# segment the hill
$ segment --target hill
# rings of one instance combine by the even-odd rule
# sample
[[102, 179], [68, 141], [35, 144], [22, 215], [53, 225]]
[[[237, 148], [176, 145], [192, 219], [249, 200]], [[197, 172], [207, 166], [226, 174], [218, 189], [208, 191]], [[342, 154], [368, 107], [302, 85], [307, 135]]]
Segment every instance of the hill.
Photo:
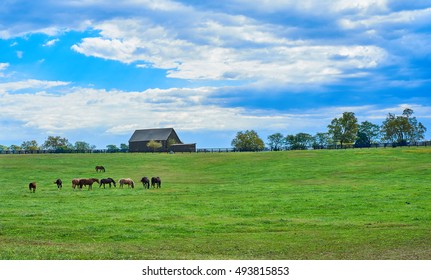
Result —
[[[42, 155], [0, 155], [0, 244], [0, 259], [429, 259], [431, 255], [431, 193], [430, 186], [431, 148], [391, 148], [387, 149], [338, 150], [207, 154], [66, 154]], [[72, 189], [70, 180], [77, 177], [115, 178], [129, 177], [135, 180], [137, 188], [100, 188], [95, 184], [92, 191]], [[142, 176], [161, 176], [162, 189], [144, 190], [139, 181]], [[32, 181], [37, 181], [37, 191], [31, 194], [27, 184]], [[106, 173], [95, 173], [95, 165], [105, 165]], [[52, 182], [61, 177], [64, 185], [62, 191]]]

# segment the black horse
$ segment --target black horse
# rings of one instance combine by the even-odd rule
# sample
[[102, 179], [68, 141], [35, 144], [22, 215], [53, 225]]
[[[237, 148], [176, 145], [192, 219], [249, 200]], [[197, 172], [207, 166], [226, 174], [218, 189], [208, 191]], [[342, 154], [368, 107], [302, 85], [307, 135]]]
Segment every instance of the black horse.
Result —
[[151, 186], [154, 187], [161, 188], [161, 179], [158, 177], [152, 177], [151, 180]]
[[29, 189], [30, 191], [35, 192], [36, 188], [36, 182], [32, 182], [30, 183], [29, 184]]
[[104, 188], [105, 188], [105, 184], [109, 184], [110, 189], [111, 188], [111, 184], [115, 185], [113, 186], [116, 187], [116, 183], [114, 179], [110, 178], [105, 178], [107, 179], [101, 179], [100, 182], [99, 189], [102, 185], [102, 183]]
[[54, 184], [56, 184], [59, 190], [60, 189], [62, 188], [62, 180], [60, 179], [56, 179], [58, 180], [54, 181]]
[[146, 177], [144, 177], [139, 181], [142, 182], [144, 189], [149, 189], [150, 187], [150, 183], [148, 178]]

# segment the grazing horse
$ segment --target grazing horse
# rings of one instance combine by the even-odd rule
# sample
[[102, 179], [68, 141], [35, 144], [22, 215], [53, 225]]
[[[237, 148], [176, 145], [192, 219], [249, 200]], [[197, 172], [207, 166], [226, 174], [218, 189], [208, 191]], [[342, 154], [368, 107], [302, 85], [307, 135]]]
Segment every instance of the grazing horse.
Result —
[[79, 186], [81, 190], [82, 188], [82, 187], [86, 185], [88, 186], [88, 190], [91, 190], [92, 188], [93, 183], [95, 182], [99, 183], [99, 180], [95, 178], [90, 178], [88, 179], [80, 179], [79, 182]]
[[72, 180], [72, 188], [75, 189], [78, 185], [79, 187], [79, 180], [80, 182], [81, 178], [75, 178], [73, 179]]
[[57, 180], [53, 182], [53, 183], [57, 185], [58, 189], [62, 189], [62, 180], [61, 179], [57, 179]]
[[101, 171], [105, 172], [105, 168], [102, 166], [96, 166], [95, 168], [96, 172], [100, 172], [98, 171], [103, 172]]
[[152, 177], [151, 180], [151, 185], [154, 189], [154, 187], [161, 188], [161, 179], [158, 177]]
[[36, 182], [32, 182], [30, 183], [29, 184], [29, 190], [33, 192], [34, 193], [36, 189]]
[[105, 184], [109, 184], [110, 189], [111, 188], [111, 184], [115, 185], [113, 186], [116, 187], [116, 183], [115, 183], [114, 179], [110, 178], [105, 178], [107, 179], [102, 179], [100, 180], [99, 189], [102, 185], [102, 183], [104, 188], [105, 188]]
[[128, 185], [129, 187], [134, 188], [134, 183], [132, 179], [128, 178], [123, 178], [119, 180], [120, 187], [122, 188], [124, 184]]
[[144, 177], [139, 181], [142, 182], [144, 189], [146, 188], [147, 189], [151, 188], [150, 187], [150, 183], [148, 178], [146, 177]]

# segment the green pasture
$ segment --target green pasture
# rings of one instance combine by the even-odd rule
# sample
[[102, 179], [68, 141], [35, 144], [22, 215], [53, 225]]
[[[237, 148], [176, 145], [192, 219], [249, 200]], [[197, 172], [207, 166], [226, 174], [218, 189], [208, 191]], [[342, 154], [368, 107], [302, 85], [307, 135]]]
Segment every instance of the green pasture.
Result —
[[[0, 155], [0, 259], [254, 259], [431, 259], [431, 148], [382, 148], [372, 149], [203, 154], [90, 154]], [[71, 179], [77, 177], [115, 178], [130, 177], [136, 181], [136, 188], [101, 188], [95, 183], [92, 191], [71, 189]], [[159, 176], [162, 180], [162, 189], [144, 190], [138, 180], [143, 176]], [[30, 181], [37, 181], [37, 190], [33, 194], [27, 189]], [[95, 173], [95, 165], [104, 165], [107, 173]], [[63, 189], [59, 191], [54, 183], [57, 178], [63, 179]]]

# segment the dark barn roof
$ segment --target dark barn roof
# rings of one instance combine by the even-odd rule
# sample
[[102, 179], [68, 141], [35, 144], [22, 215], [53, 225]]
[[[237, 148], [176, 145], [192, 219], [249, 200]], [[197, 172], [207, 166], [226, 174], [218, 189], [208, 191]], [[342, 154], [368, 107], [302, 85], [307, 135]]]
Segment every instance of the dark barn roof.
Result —
[[131, 137], [129, 141], [130, 142], [151, 141], [151, 140], [158, 141], [167, 141], [172, 132], [176, 135], [176, 134], [173, 128], [161, 128], [159, 129], [148, 129], [136, 130]]

